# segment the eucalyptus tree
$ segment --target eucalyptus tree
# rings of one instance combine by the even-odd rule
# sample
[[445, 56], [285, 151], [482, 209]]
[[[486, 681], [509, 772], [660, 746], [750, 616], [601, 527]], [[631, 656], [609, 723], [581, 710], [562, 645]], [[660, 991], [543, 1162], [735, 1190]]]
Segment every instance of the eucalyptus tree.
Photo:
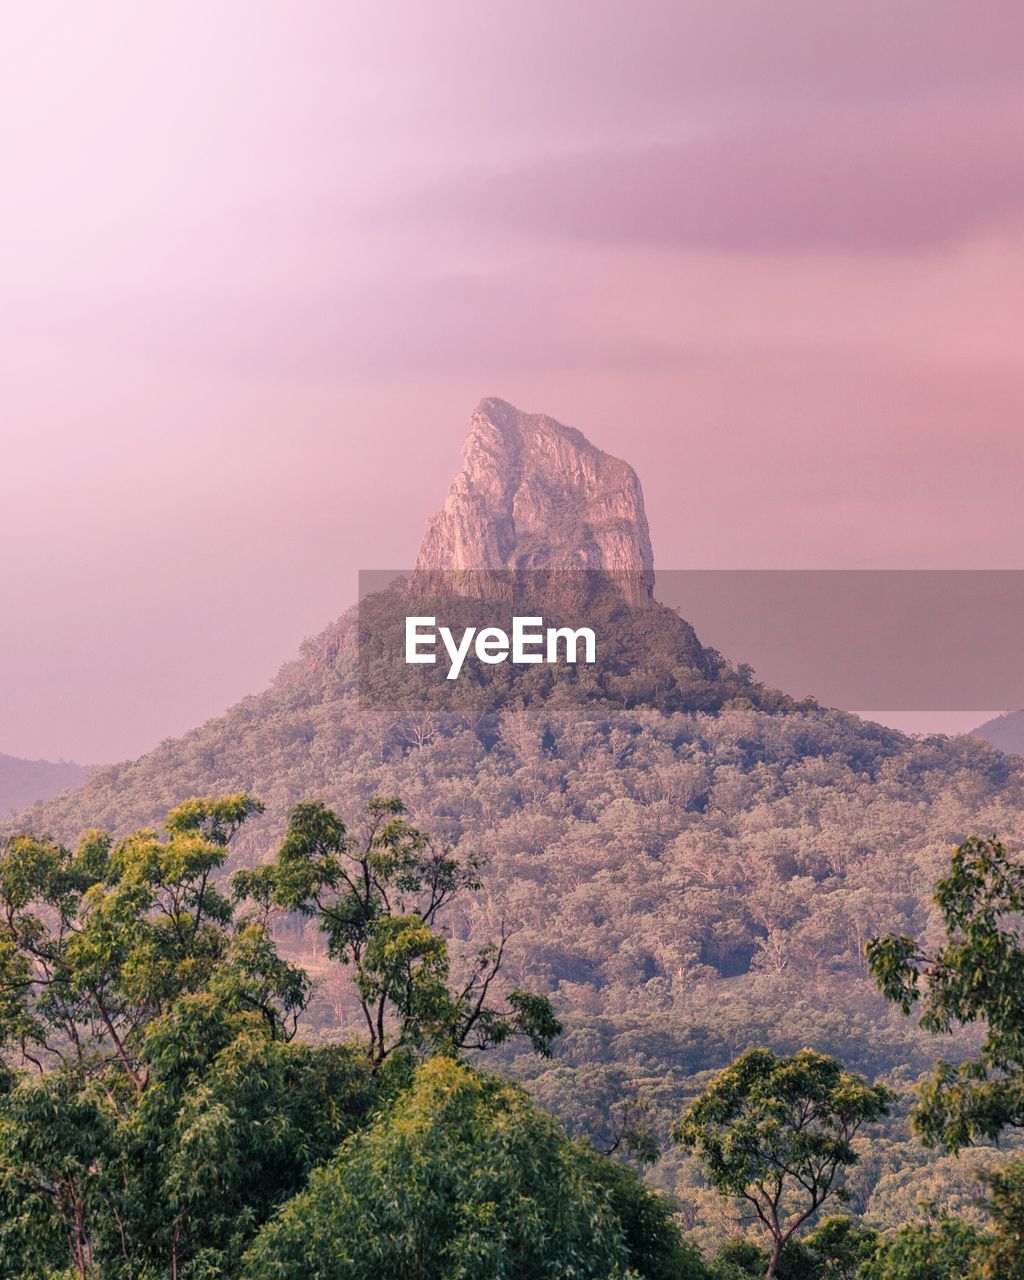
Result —
[[740, 1200], [769, 1238], [770, 1248], [766, 1276], [775, 1276], [786, 1244], [832, 1200], [844, 1200], [843, 1173], [858, 1162], [853, 1140], [863, 1127], [888, 1114], [890, 1091], [844, 1070], [838, 1061], [808, 1049], [780, 1057], [766, 1049], [750, 1049], [720, 1073], [678, 1120], [673, 1131], [676, 1141], [698, 1156], [713, 1187]]
[[921, 1089], [913, 1118], [916, 1130], [925, 1141], [954, 1153], [975, 1141], [997, 1139], [1004, 1130], [1024, 1127], [1024, 861], [997, 840], [971, 837], [953, 851], [950, 873], [936, 883], [934, 897], [945, 941], [933, 952], [908, 935], [891, 935], [872, 939], [867, 946], [868, 963], [883, 994], [908, 1014], [917, 1009], [919, 1026], [936, 1035], [950, 1034], [958, 1028], [977, 1024], [985, 1029], [976, 1053], [956, 1066], [940, 1060], [930, 1081]]
[[[406, 823], [399, 801], [372, 801], [362, 845], [353, 844], [341, 819], [318, 803], [297, 806], [273, 862], [228, 878], [226, 864], [232, 839], [263, 806], [245, 793], [188, 801], [169, 812], [162, 833], [142, 829], [122, 838], [92, 830], [74, 849], [22, 834], [0, 850], [0, 1241], [0, 1273], [23, 1280], [57, 1274], [120, 1280], [165, 1276], [178, 1280], [237, 1276], [243, 1251], [257, 1230], [383, 1101], [401, 1090], [419, 1056], [485, 1047], [522, 1032], [543, 1052], [560, 1029], [546, 999], [515, 990], [500, 1004], [494, 998], [506, 937], [477, 956], [464, 982], [452, 987], [440, 913], [458, 894], [477, 888], [479, 859], [458, 859]], [[336, 957], [348, 961], [366, 1016], [366, 1035], [347, 1044], [309, 1044], [296, 1035], [313, 986], [307, 971], [280, 955], [274, 937], [275, 911], [288, 908], [316, 916]]]
[[511, 933], [503, 924], [499, 938], [472, 955], [465, 980], [453, 985], [448, 941], [442, 930], [442, 913], [461, 895], [479, 890], [483, 858], [439, 844], [409, 823], [400, 800], [377, 798], [370, 801], [362, 830], [352, 835], [343, 820], [318, 800], [295, 806], [285, 838], [273, 862], [234, 875], [235, 894], [256, 903], [266, 919], [275, 908], [297, 911], [315, 920], [326, 937], [329, 954], [350, 968], [359, 1002], [369, 1057], [376, 1068], [398, 1047], [445, 1055], [492, 1047], [518, 1035], [526, 1037], [535, 1051], [546, 1056], [561, 1028], [546, 997], [515, 988], [498, 1000], [497, 981]]

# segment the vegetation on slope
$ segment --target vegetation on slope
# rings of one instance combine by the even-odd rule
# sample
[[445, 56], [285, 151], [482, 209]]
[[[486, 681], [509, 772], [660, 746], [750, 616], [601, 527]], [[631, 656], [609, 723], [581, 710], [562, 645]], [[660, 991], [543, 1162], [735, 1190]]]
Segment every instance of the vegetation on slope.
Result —
[[[640, 690], [656, 684], [669, 700], [655, 708], [620, 683], [582, 698], [563, 688], [504, 690], [500, 706], [398, 708], [359, 699], [356, 618], [351, 615], [311, 642], [268, 691], [139, 761], [103, 770], [70, 798], [25, 814], [17, 825], [70, 840], [96, 821], [120, 834], [159, 816], [189, 795], [246, 789], [262, 795], [267, 812], [237, 833], [228, 856], [229, 871], [259, 867], [284, 837], [289, 809], [302, 798], [319, 797], [338, 812], [357, 813], [373, 794], [403, 795], [413, 820], [459, 854], [486, 851], [479, 893], [462, 898], [445, 916], [455, 980], [466, 981], [473, 956], [505, 930], [504, 969], [517, 985], [549, 997], [565, 1030], [548, 1061], [506, 1045], [494, 1051], [497, 1065], [564, 1120], [572, 1134], [637, 1159], [663, 1146], [648, 1178], [679, 1197], [683, 1219], [703, 1243], [737, 1229], [736, 1215], [709, 1186], [694, 1158], [663, 1143], [674, 1119], [719, 1071], [753, 1043], [784, 1055], [810, 1046], [891, 1087], [898, 1097], [891, 1116], [847, 1178], [851, 1210], [887, 1227], [917, 1213], [919, 1198], [977, 1217], [972, 1200], [984, 1190], [973, 1171], [991, 1162], [987, 1149], [969, 1163], [926, 1151], [910, 1130], [911, 1085], [936, 1056], [932, 1039], [879, 997], [867, 968], [865, 942], [880, 933], [940, 938], [943, 924], [929, 887], [946, 869], [949, 849], [975, 832], [1001, 831], [1011, 846], [1022, 841], [1022, 765], [974, 738], [912, 740], [852, 716], [761, 690], [746, 672], [673, 661], [686, 643], [674, 614], [653, 611], [643, 649], [654, 656], [638, 675]], [[277, 919], [273, 934], [282, 953], [318, 977], [317, 993], [304, 1016], [312, 1034], [328, 1044], [361, 1024], [358, 994], [329, 956], [317, 923], [296, 910]], [[970, 1055], [980, 1033], [968, 1026], [951, 1037], [947, 1055], [954, 1064]]]
[[[561, 1030], [545, 997], [508, 987], [501, 944], [478, 955], [465, 981], [454, 980], [441, 915], [479, 889], [479, 862], [437, 844], [407, 822], [398, 801], [373, 801], [358, 836], [319, 801], [298, 805], [273, 860], [218, 884], [229, 846], [262, 805], [243, 793], [184, 803], [167, 816], [165, 837], [144, 829], [119, 840], [95, 829], [74, 849], [26, 836], [9, 839], [0, 858], [0, 1033], [5, 1054], [0, 1104], [0, 1263], [13, 1280], [157, 1280], [261, 1280], [306, 1275], [335, 1280], [391, 1275], [427, 1280], [548, 1275], [554, 1280], [736, 1280], [757, 1275], [798, 1280], [1013, 1280], [1023, 1266], [1024, 1160], [989, 1166], [981, 1218], [932, 1206], [928, 1216], [886, 1232], [885, 1223], [821, 1216], [832, 1200], [853, 1204], [858, 1166], [869, 1164], [893, 1093], [814, 1049], [783, 1056], [750, 1048], [711, 1080], [678, 1117], [671, 1138], [696, 1155], [713, 1193], [739, 1214], [708, 1257], [687, 1236], [687, 1204], [646, 1187], [629, 1163], [650, 1161], [659, 1140], [623, 1141], [643, 1107], [623, 1110], [618, 1138], [607, 1148], [564, 1132], [521, 1088], [471, 1067], [466, 1054], [526, 1037], [542, 1060]], [[886, 997], [907, 1012], [922, 1001], [921, 1024], [932, 1035], [982, 1019], [989, 1030], [960, 1069], [941, 1064], [919, 1091], [911, 1122], [922, 1142], [954, 1151], [1018, 1125], [1024, 1027], [1019, 984], [1024, 870], [1002, 844], [971, 838], [959, 847], [934, 896], [943, 934], [933, 955], [905, 934], [871, 939], [868, 962]], [[349, 972], [364, 1022], [341, 1038], [318, 1036], [304, 1015], [315, 1007], [314, 981], [273, 941], [273, 917], [299, 911]]]

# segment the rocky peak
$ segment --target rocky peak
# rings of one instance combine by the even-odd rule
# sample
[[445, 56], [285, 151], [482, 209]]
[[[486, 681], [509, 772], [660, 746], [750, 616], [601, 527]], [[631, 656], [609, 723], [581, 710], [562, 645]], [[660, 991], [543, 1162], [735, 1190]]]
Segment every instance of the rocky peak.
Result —
[[431, 573], [470, 570], [552, 569], [602, 570], [621, 577], [625, 591], [635, 605], [652, 600], [653, 558], [641, 487], [630, 465], [596, 448], [578, 431], [544, 415], [524, 413], [499, 398], [484, 399], [473, 414], [463, 450], [464, 467], [451, 484], [444, 507], [428, 521], [415, 569]]

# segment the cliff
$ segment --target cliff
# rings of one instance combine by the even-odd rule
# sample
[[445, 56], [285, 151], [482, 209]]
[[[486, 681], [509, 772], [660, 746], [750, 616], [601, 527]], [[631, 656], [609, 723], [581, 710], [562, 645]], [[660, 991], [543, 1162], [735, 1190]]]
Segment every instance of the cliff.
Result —
[[458, 573], [469, 570], [594, 570], [609, 573], [633, 605], [651, 602], [654, 582], [653, 556], [640, 483], [631, 466], [593, 446], [580, 432], [544, 415], [524, 413], [500, 399], [484, 399], [474, 413], [463, 449], [464, 467], [451, 484], [444, 506], [427, 523], [416, 565], [418, 573]]

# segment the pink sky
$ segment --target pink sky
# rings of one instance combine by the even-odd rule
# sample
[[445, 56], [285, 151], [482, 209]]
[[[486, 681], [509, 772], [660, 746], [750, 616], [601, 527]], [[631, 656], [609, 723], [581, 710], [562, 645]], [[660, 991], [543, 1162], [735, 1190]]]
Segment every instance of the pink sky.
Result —
[[218, 3], [9, 5], [0, 23], [0, 441], [0, 752], [100, 761], [140, 752], [262, 686], [299, 643], [355, 600], [357, 569], [410, 563], [426, 516], [444, 498], [472, 406], [489, 394], [562, 418], [635, 465], [644, 484], [657, 561], [664, 567], [1021, 567], [1024, 558], [1022, 297], [1024, 293], [1024, 14], [1016, 2], [604, 3]]

